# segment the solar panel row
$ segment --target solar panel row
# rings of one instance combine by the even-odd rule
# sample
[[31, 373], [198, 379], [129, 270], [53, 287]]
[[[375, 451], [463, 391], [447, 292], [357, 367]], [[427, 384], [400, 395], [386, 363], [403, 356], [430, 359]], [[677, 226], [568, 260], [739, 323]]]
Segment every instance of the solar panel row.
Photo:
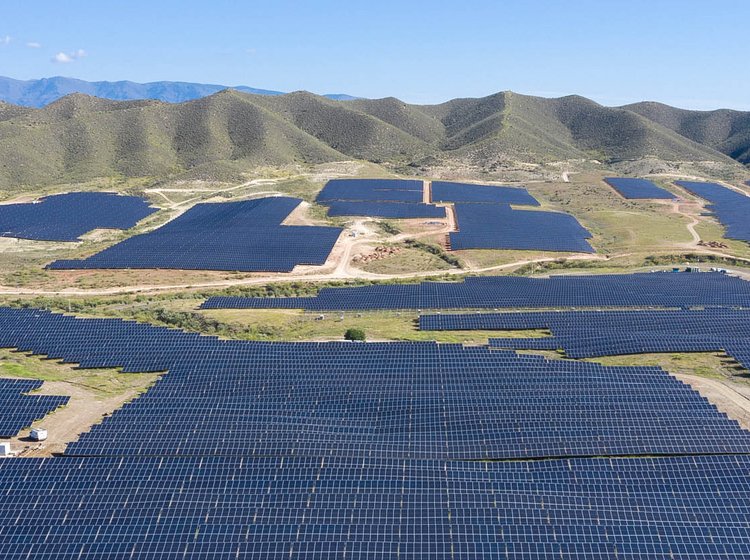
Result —
[[424, 330], [505, 330], [550, 329], [554, 337], [533, 339], [511, 338], [494, 338], [489, 341], [493, 347], [520, 349], [564, 349], [567, 356], [575, 358], [660, 352], [694, 352], [725, 351], [750, 370], [750, 310], [724, 309], [655, 311], [581, 311], [455, 315], [425, 315], [420, 318], [420, 328]]
[[[428, 343], [266, 343], [230, 341], [115, 319], [80, 319], [32, 309], [0, 309], [0, 344], [94, 367], [124, 365], [124, 371], [169, 370], [154, 387], [85, 435], [60, 458], [0, 460], [0, 539], [3, 559], [255, 558], [613, 558], [746, 558], [750, 552], [749, 436], [695, 392], [657, 368], [605, 367], [583, 362], [556, 361], [499, 350]], [[459, 461], [456, 457], [484, 458], [488, 448], [514, 456], [545, 451], [624, 455], [662, 451], [687, 456], [599, 458], [570, 457], [536, 461]]]
[[42, 381], [34, 380], [0, 378], [0, 437], [5, 438], [15, 437], [22, 430], [30, 426], [34, 421], [42, 419], [45, 415], [59, 407], [68, 403], [69, 398], [64, 396], [42, 395], [31, 395], [25, 394], [38, 389], [42, 386]]
[[205, 309], [234, 308], [282, 308], [316, 310], [417, 309], [602, 307], [644, 307], [735, 306], [750, 307], [750, 283], [738, 278], [718, 273], [684, 274], [658, 273], [576, 276], [553, 276], [549, 278], [533, 278], [502, 276], [470, 277], [463, 282], [429, 282], [405, 285], [375, 285], [359, 287], [323, 288], [316, 297], [276, 298], [210, 297], [201, 307]]
[[622, 196], [627, 199], [672, 199], [677, 198], [673, 194], [650, 181], [645, 179], [631, 178], [622, 178], [608, 177], [603, 180], [614, 189]]
[[369, 201], [392, 202], [404, 202], [421, 203], [423, 199], [423, 182], [419, 180], [385, 179], [336, 179], [328, 182], [317, 196], [316, 201], [322, 204], [332, 201]]
[[507, 205], [489, 204], [472, 204], [460, 203], [455, 205], [458, 232], [450, 233], [451, 250], [478, 249], [535, 250], [561, 252], [578, 252], [593, 253], [594, 251], [586, 239], [592, 236], [573, 216], [556, 212], [549, 212], [516, 210]]
[[750, 453], [750, 436], [691, 388], [656, 368], [604, 367], [593, 363], [552, 360], [483, 348], [429, 343], [266, 343], [223, 340], [120, 320], [81, 319], [29, 309], [0, 309], [0, 347], [11, 347], [88, 367], [123, 367], [125, 371], [169, 371], [144, 395], [121, 408], [67, 447], [66, 455], [172, 456], [209, 455], [481, 459], [682, 454], [687, 453]]
[[750, 242], [750, 221], [748, 217], [750, 213], [750, 197], [744, 194], [715, 183], [711, 183], [684, 181], [675, 181], [677, 185], [684, 188], [689, 192], [710, 202], [708, 208], [726, 228], [726, 238]]
[[328, 216], [365, 216], [398, 219], [423, 218], [446, 218], [445, 208], [423, 203], [403, 203], [356, 201], [331, 201], [329, 205]]
[[738, 559], [750, 556], [750, 458], [742, 456], [554, 460], [534, 462], [454, 462], [324, 458], [155, 458], [133, 456], [120, 458], [20, 459], [0, 462], [0, 535], [4, 559], [95, 559], [341, 558], [367, 559], [378, 558], [628, 559], [661, 558]]
[[432, 181], [431, 186], [431, 201], [436, 202], [473, 203], [495, 203], [513, 205], [539, 206], [539, 202], [529, 194], [526, 189], [518, 187], [497, 186], [438, 181]]
[[154, 231], [129, 238], [86, 259], [55, 261], [47, 267], [53, 269], [164, 269], [290, 272], [297, 264], [320, 265], [325, 263], [342, 230], [334, 227], [302, 226], [285, 226], [279, 224], [301, 203], [300, 198], [274, 197], [227, 203], [198, 204], [179, 217]]
[[78, 241], [79, 237], [95, 229], [128, 229], [144, 218], [157, 211], [145, 200], [139, 197], [118, 195], [113, 193], [97, 192], [75, 192], [45, 197], [38, 202], [0, 205], [0, 236], [47, 241]]

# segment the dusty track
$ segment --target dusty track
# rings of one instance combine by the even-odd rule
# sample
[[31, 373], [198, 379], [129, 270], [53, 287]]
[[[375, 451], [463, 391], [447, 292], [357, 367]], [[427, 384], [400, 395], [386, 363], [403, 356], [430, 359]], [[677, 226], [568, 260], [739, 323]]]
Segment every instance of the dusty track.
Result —
[[[401, 278], [416, 278], [440, 275], [456, 275], [511, 270], [529, 264], [553, 262], [560, 257], [547, 257], [535, 259], [525, 259], [488, 267], [470, 267], [459, 269], [421, 271], [403, 274], [377, 274], [364, 271], [352, 266], [351, 260], [357, 249], [381, 243], [400, 243], [407, 239], [417, 239], [439, 235], [445, 235], [456, 230], [455, 216], [450, 205], [446, 209], [447, 219], [443, 228], [417, 233], [402, 233], [387, 237], [381, 237], [373, 227], [375, 220], [368, 218], [356, 220], [345, 230], [331, 255], [331, 261], [322, 267], [300, 267], [291, 273], [258, 275], [251, 278], [223, 280], [210, 282], [161, 285], [136, 285], [86, 289], [69, 288], [54, 290], [0, 286], [0, 295], [23, 296], [99, 296], [141, 293], [152, 293], [273, 283], [295, 281], [320, 282], [361, 278], [376, 280], [389, 280]], [[155, 188], [144, 191], [160, 196], [171, 203], [169, 208], [175, 211], [184, 211], [186, 205], [205, 199], [207, 195], [216, 195], [254, 186], [270, 186], [283, 179], [255, 179], [238, 185], [222, 189], [198, 188]], [[694, 228], [702, 222], [700, 217], [682, 210], [679, 201], [669, 202], [671, 212], [682, 216], [691, 221], [686, 226], [693, 241], [684, 245], [697, 253], [735, 259], [750, 264], [750, 260], [698, 246], [701, 237]], [[587, 254], [565, 255], [566, 260], [591, 261], [630, 256], [631, 252], [608, 256]], [[180, 202], [174, 202], [164, 193], [200, 193], [204, 195]], [[277, 191], [266, 190], [248, 193], [252, 195], [280, 195]], [[295, 214], [297, 223], [314, 223], [303, 216]], [[429, 196], [431, 181], [425, 183], [425, 197]], [[750, 278], [749, 274], [739, 272], [740, 276]], [[686, 179], [701, 179], [697, 177], [682, 176]], [[349, 236], [352, 231], [357, 232], [356, 236]]]
[[694, 375], [671, 373], [674, 377], [687, 384], [700, 393], [720, 410], [739, 423], [744, 429], [750, 429], [750, 399], [742, 392], [750, 389], [732, 382], [711, 379]]

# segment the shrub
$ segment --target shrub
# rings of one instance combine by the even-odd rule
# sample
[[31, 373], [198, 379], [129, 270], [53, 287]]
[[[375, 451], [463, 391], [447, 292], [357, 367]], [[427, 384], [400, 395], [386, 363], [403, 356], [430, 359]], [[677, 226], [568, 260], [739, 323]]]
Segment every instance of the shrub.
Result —
[[352, 341], [365, 341], [366, 337], [365, 333], [362, 329], [354, 328], [349, 328], [344, 335], [345, 340]]

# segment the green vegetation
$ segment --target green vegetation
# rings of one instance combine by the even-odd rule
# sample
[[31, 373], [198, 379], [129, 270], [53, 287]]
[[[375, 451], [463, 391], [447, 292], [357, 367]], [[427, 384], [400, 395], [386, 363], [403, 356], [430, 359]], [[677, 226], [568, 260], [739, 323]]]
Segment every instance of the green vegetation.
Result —
[[421, 250], [436, 256], [452, 267], [463, 268], [460, 261], [455, 255], [445, 252], [440, 246], [423, 242], [415, 239], [408, 239], [403, 243], [408, 247]]
[[697, 353], [664, 353], [629, 355], [593, 358], [585, 360], [611, 366], [619, 365], [624, 366], [658, 366], [672, 373], [680, 374], [697, 375], [714, 379], [722, 379], [731, 378], [746, 372], [735, 360], [722, 353], [713, 352]]
[[727, 115], [718, 114], [696, 120], [690, 111], [673, 127], [677, 132], [653, 122], [669, 123], [673, 116], [651, 111], [649, 119], [629, 110], [605, 107], [579, 96], [547, 99], [504, 92], [480, 99], [459, 99], [435, 106], [408, 105], [394, 98], [340, 102], [302, 92], [278, 96], [259, 96], [227, 90], [202, 99], [176, 104], [136, 101], [118, 102], [74, 94], [40, 109], [4, 108], [0, 115], [0, 160], [15, 163], [0, 168], [0, 188], [27, 189], [34, 186], [86, 181], [110, 176], [121, 182], [133, 179], [154, 183], [163, 180], [239, 183], [257, 166], [282, 166], [352, 160], [368, 161], [411, 172], [425, 163], [464, 164], [470, 160], [478, 173], [497, 170], [497, 155], [537, 164], [563, 160], [597, 159], [608, 162], [653, 157], [671, 161], [715, 161], [731, 166], [733, 160], [715, 149], [746, 163], [750, 149], [747, 113], [731, 113], [733, 126], [724, 126], [719, 134], [710, 134]]
[[363, 329], [356, 328], [350, 328], [346, 330], [344, 335], [344, 339], [348, 341], [359, 341], [363, 342], [366, 341], [366, 335]]
[[85, 388], [101, 398], [113, 397], [134, 391], [143, 392], [158, 379], [158, 374], [123, 374], [113, 369], [76, 369], [72, 366], [7, 350], [0, 350], [0, 376], [5, 377], [35, 379], [51, 382], [63, 382]]
[[379, 227], [385, 234], [390, 235], [397, 235], [401, 233], [401, 230], [395, 225], [392, 222], [383, 220], [376, 222]]
[[401, 246], [401, 250], [394, 254], [363, 264], [359, 263], [355, 263], [356, 267], [367, 272], [378, 274], [407, 274], [415, 271], [428, 270], [434, 271], [451, 269], [453, 266], [449, 264], [443, 259], [431, 252], [427, 252], [423, 250], [408, 248], [408, 246]]
[[625, 106], [625, 108], [674, 131], [691, 140], [706, 145], [731, 157], [744, 164], [750, 164], [750, 149], [748, 124], [749, 120], [747, 112], [743, 112], [723, 109], [711, 111], [693, 111], [681, 109], [654, 102], [643, 102]]

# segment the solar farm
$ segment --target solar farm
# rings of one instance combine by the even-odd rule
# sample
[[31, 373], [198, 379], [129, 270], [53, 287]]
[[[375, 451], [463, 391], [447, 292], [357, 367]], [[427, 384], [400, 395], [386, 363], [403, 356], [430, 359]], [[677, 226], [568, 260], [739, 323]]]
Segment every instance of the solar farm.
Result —
[[491, 203], [511, 205], [539, 206], [539, 202], [524, 189], [515, 187], [495, 186], [478, 185], [440, 181], [432, 181], [431, 186], [431, 197], [434, 202], [469, 203]]
[[341, 228], [308, 226], [285, 226], [280, 223], [303, 201], [287, 197], [272, 197], [232, 203], [197, 204], [183, 215], [154, 231], [129, 238], [84, 260], [58, 260], [48, 266], [52, 269], [157, 269], [253, 271], [289, 272], [299, 264], [323, 265], [341, 233]]
[[467, 277], [463, 282], [430, 282], [396, 285], [379, 285], [345, 288], [324, 288], [312, 297], [239, 297], [217, 296], [207, 299], [201, 306], [206, 309], [234, 308], [241, 309], [301, 309], [317, 311], [405, 309], [476, 309], [509, 308], [619, 307], [673, 307], [716, 306], [721, 307], [750, 306], [750, 283], [738, 278], [718, 273], [688, 274], [653, 273], [623, 275], [553, 276], [546, 278], [534, 278], [503, 276], [487, 276]]
[[[0, 309], [0, 345], [90, 368], [119, 367], [123, 376], [142, 371], [167, 371], [147, 393], [122, 407], [68, 446], [63, 456], [48, 459], [18, 458], [0, 462], [0, 483], [4, 497], [2, 534], [9, 559], [31, 554], [188, 557], [227, 556], [269, 557], [337, 555], [477, 556], [590, 558], [615, 555], [627, 557], [708, 555], [740, 558], [749, 552], [750, 486], [747, 476], [750, 435], [697, 392], [657, 367], [617, 367], [517, 353], [494, 341], [483, 347], [428, 343], [269, 343], [226, 340], [116, 319], [86, 319], [34, 309]], [[664, 293], [720, 308], [704, 310], [423, 315], [420, 328], [551, 329], [557, 345], [580, 354], [582, 331], [595, 333], [601, 349], [649, 324], [644, 341], [665, 333], [668, 348], [672, 324], [691, 335], [682, 343], [749, 346], [740, 329], [747, 311], [732, 308], [750, 299], [747, 282], [722, 275], [651, 274], [631, 279], [598, 277], [587, 284], [631, 281], [640, 285], [643, 298], [654, 302]], [[585, 291], [557, 281], [543, 289], [550, 300], [569, 305]], [[735, 295], [720, 302], [705, 299], [719, 283]], [[731, 323], [721, 331], [709, 329], [723, 313]], [[697, 279], [671, 286], [671, 278]]]
[[726, 236], [731, 239], [735, 239], [750, 242], [750, 222], [747, 218], [750, 211], [750, 196], [730, 189], [721, 185], [714, 183], [683, 181], [676, 181], [676, 184], [692, 194], [711, 203], [707, 207], [726, 228]]
[[32, 203], [23, 203], [0, 205], [0, 236], [35, 240], [77, 242], [81, 236], [95, 229], [129, 229], [148, 216], [157, 211], [142, 198], [101, 192], [74, 192], [46, 197]]
[[651, 181], [645, 179], [631, 178], [622, 178], [608, 177], [603, 180], [608, 184], [626, 199], [672, 199], [677, 198], [672, 193], [656, 185]]
[[[272, 558], [737, 559], [750, 557], [750, 260], [741, 241], [745, 193], [714, 183], [606, 177], [601, 171], [499, 186], [499, 177], [434, 180], [416, 178], [362, 179], [332, 170], [354, 168], [351, 162], [340, 168], [320, 168], [307, 180], [293, 174], [216, 188], [203, 182], [131, 187], [139, 196], [90, 193], [48, 194], [35, 203], [0, 204], [1, 251], [10, 264], [0, 272], [0, 557], [20, 559]], [[365, 268], [363, 254], [405, 261], [405, 273]], [[636, 225], [664, 243], [627, 247], [641, 235]], [[419, 269], [420, 251], [443, 263], [441, 268]], [[97, 229], [124, 229], [113, 239], [88, 234]]]
[[592, 236], [576, 219], [567, 214], [552, 212], [517, 210], [505, 205], [460, 203], [455, 205], [458, 227], [458, 232], [449, 234], [452, 250], [471, 249], [493, 249], [538, 250], [557, 252], [576, 252], [591, 253], [595, 251], [586, 240]]
[[[593, 249], [587, 240], [592, 236], [573, 216], [559, 212], [532, 212], [514, 209], [511, 205], [537, 207], [541, 205], [525, 188], [439, 181], [431, 181], [428, 188], [417, 180], [330, 180], [318, 195], [317, 202], [328, 207], [328, 216], [366, 216], [396, 219], [446, 218], [446, 209], [436, 203], [453, 205], [456, 218], [455, 230], [449, 234], [448, 248], [452, 250], [481, 249], [508, 250], [527, 250], [593, 253]], [[420, 202], [428, 197], [431, 203]]]

